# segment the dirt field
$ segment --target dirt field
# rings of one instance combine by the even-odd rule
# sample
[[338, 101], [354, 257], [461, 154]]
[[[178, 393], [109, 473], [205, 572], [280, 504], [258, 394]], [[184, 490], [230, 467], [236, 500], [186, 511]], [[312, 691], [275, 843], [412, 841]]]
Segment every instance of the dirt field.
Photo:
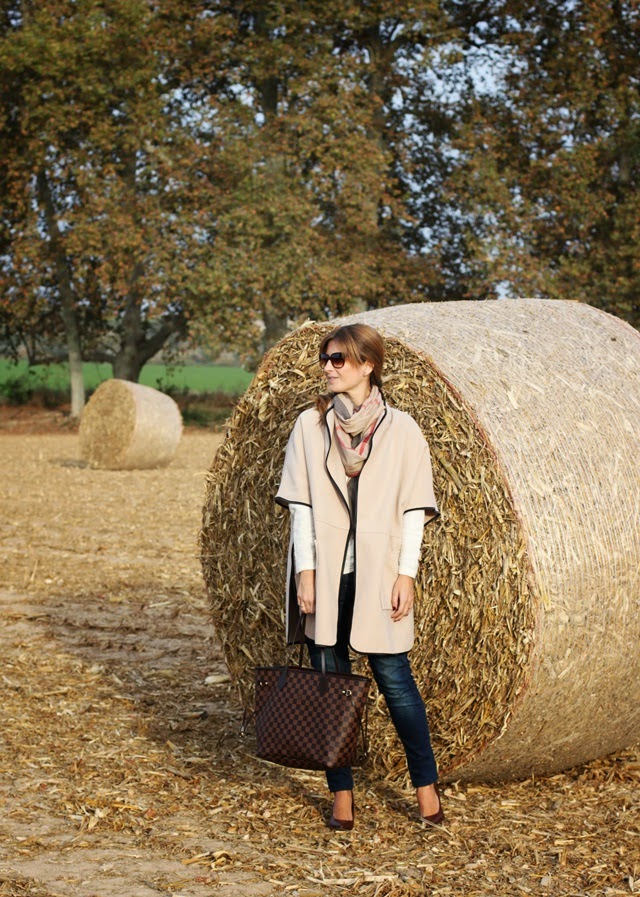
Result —
[[218, 651], [207, 612], [196, 547], [205, 476], [220, 436], [187, 430], [175, 461], [165, 471], [93, 472], [78, 462], [77, 437], [60, 413], [1, 410], [0, 672], [3, 696], [0, 735], [0, 894], [18, 897], [190, 897], [352, 894], [382, 897], [534, 894], [593, 897], [640, 893], [640, 749], [630, 750], [548, 779], [500, 785], [448, 785], [443, 796], [448, 819], [445, 830], [424, 829], [417, 818], [412, 792], [359, 774], [356, 827], [352, 833], [331, 834], [324, 825], [330, 807], [322, 775], [285, 770], [256, 761], [237, 735], [242, 715]]

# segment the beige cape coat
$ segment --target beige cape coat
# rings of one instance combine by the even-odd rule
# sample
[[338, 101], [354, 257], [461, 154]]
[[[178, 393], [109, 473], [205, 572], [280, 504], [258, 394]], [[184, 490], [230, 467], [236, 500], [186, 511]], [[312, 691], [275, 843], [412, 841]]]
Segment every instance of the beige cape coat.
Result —
[[[350, 642], [353, 650], [364, 653], [401, 653], [411, 649], [414, 638], [413, 612], [398, 622], [391, 621], [391, 594], [397, 575], [402, 538], [403, 514], [410, 510], [424, 509], [427, 521], [435, 519], [439, 513], [434, 495], [429, 448], [417, 424], [410, 415], [387, 406], [373, 436], [370, 453], [359, 476], [357, 507], [350, 513], [345, 474], [334, 432], [334, 413], [332, 405], [323, 418], [316, 409], [309, 409], [298, 417], [288, 443], [281, 481], [275, 501], [282, 505], [303, 504], [311, 507], [316, 537], [316, 613], [307, 616], [306, 634], [322, 646], [334, 645], [337, 638], [338, 596], [341, 573], [351, 526], [355, 531], [355, 600]], [[292, 539], [288, 556], [287, 585], [287, 638], [292, 641], [298, 618]]]

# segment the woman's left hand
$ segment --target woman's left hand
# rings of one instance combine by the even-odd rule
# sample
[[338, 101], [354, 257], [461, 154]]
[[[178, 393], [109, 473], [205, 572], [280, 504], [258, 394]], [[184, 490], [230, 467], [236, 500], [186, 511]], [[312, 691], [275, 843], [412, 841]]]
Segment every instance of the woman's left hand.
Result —
[[407, 616], [410, 612], [414, 603], [414, 579], [407, 575], [399, 574], [393, 587], [391, 600], [392, 610], [391, 619], [396, 622]]

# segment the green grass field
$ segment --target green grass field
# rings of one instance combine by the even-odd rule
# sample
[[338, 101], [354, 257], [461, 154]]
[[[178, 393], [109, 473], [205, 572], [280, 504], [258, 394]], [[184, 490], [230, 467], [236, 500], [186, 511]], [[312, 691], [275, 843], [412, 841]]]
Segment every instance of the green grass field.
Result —
[[[176, 365], [148, 364], [143, 367], [139, 382], [164, 391], [178, 391], [187, 393], [204, 394], [221, 392], [235, 396], [242, 394], [252, 380], [252, 374], [240, 368], [214, 365]], [[69, 389], [68, 365], [64, 364], [38, 365], [31, 367], [25, 362], [14, 363], [6, 359], [0, 359], [0, 396], [44, 390], [54, 393], [66, 393]], [[102, 382], [112, 376], [111, 364], [84, 363], [85, 388], [91, 392]]]

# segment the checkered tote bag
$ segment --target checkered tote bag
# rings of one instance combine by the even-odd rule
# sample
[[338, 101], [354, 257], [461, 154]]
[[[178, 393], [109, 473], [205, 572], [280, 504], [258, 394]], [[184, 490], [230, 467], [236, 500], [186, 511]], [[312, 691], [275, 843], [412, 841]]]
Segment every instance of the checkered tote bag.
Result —
[[[317, 770], [362, 765], [367, 754], [367, 699], [371, 679], [363, 676], [322, 671], [302, 667], [302, 645], [299, 664], [295, 666], [259, 667], [255, 669], [255, 720], [258, 757], [289, 767]], [[327, 667], [323, 657], [323, 670]]]

